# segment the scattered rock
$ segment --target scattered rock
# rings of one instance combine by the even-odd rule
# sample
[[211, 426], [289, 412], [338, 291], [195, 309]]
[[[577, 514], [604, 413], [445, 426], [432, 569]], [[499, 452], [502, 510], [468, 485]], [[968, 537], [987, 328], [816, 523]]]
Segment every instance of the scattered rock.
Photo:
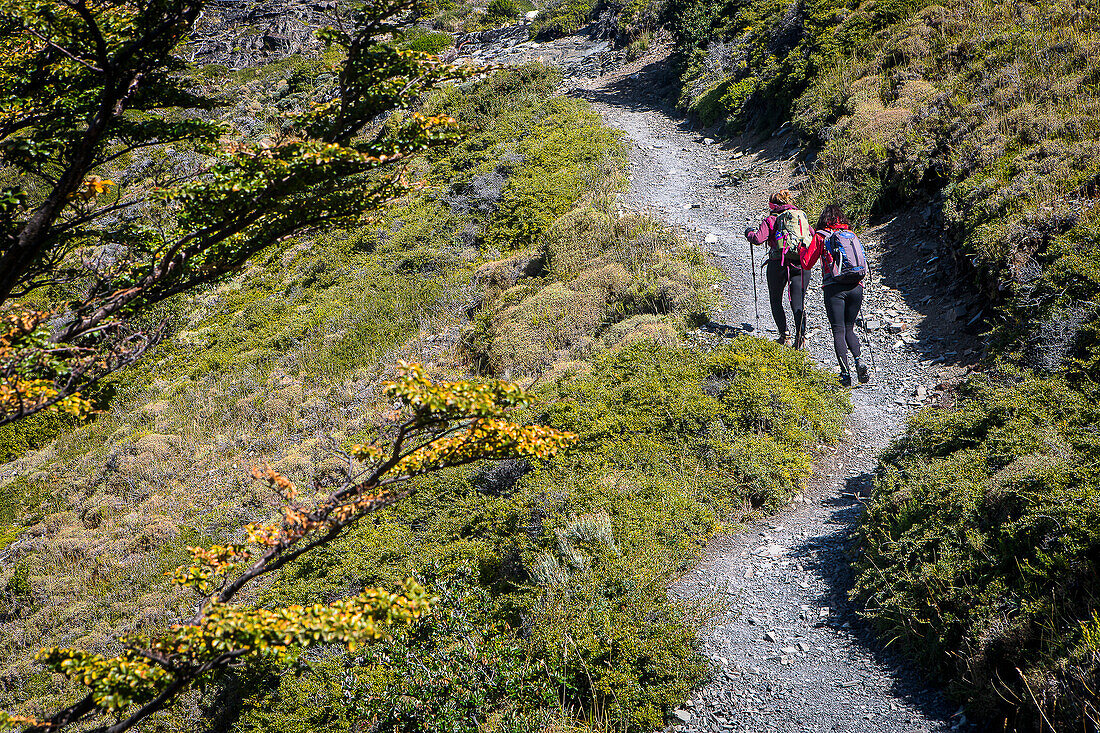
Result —
[[768, 543], [756, 549], [754, 553], [758, 557], [779, 558], [786, 554], [787, 550], [786, 548], [775, 543]]

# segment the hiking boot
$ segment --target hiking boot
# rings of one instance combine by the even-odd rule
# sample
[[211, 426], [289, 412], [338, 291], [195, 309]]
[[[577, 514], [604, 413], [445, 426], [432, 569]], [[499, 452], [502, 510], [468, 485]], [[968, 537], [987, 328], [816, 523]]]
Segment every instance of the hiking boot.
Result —
[[798, 336], [794, 341], [793, 349], [800, 350], [806, 349], [805, 348], [807, 341], [805, 336]]
[[840, 385], [843, 387], [851, 387], [852, 383], [851, 375], [847, 373], [841, 373], [839, 376]]
[[857, 360], [855, 365], [857, 376], [859, 383], [867, 383], [870, 378], [870, 372], [868, 366]]
[[784, 346], [791, 347], [793, 343], [791, 335], [789, 333], [785, 333], [776, 339], [776, 342]]

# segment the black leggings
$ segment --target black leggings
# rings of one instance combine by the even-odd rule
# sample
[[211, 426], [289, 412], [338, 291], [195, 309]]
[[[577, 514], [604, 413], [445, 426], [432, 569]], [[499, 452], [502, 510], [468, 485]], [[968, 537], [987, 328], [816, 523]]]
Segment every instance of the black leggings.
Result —
[[861, 354], [860, 342], [855, 332], [855, 325], [863, 302], [864, 290], [862, 284], [850, 285], [831, 284], [823, 286], [824, 304], [833, 335], [834, 348], [842, 373], [850, 374], [848, 355], [848, 349], [858, 362]]
[[768, 259], [766, 270], [766, 277], [772, 314], [777, 329], [781, 335], [790, 333], [783, 303], [783, 290], [789, 288], [789, 296], [797, 333], [797, 337], [801, 338], [805, 323], [804, 312], [804, 299], [808, 277], [799, 267], [781, 265], [779, 259]]

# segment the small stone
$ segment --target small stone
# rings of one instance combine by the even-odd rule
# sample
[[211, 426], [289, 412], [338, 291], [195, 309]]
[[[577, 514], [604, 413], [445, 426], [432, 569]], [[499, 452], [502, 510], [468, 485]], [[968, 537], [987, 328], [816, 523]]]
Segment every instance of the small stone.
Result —
[[780, 651], [786, 655], [794, 655], [798, 650], [795, 646], [789, 646], [787, 647], [782, 647]]
[[690, 721], [693, 717], [691, 713], [687, 711], [682, 709], [678, 709], [673, 712], [673, 715], [681, 721], [681, 722], [686, 723]]
[[706, 244], [714, 244], [718, 243], [719, 239], [718, 235], [713, 233], [709, 233], [711, 234], [707, 234], [704, 240]]
[[776, 643], [777, 639], [770, 631], [766, 631], [763, 636], [764, 641], [772, 643]]
[[704, 138], [703, 143], [705, 145], [712, 145], [716, 142], [713, 139], [708, 137], [709, 138]]

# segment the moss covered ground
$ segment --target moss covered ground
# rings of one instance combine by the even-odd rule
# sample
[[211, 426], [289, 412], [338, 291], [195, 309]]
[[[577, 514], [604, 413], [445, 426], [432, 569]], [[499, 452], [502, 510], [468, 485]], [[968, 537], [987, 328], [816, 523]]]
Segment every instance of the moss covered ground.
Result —
[[[366, 726], [405, 731], [649, 730], [660, 725], [707, 671], [694, 646], [696, 612], [671, 601], [667, 581], [690, 563], [721, 520], [776, 504], [803, 485], [813, 447], [834, 438], [849, 404], [803, 355], [757, 340], [742, 340], [707, 353], [682, 345], [681, 332], [710, 308], [714, 274], [699, 251], [653, 220], [616, 213], [623, 155], [617, 138], [584, 102], [554, 96], [555, 72], [533, 64], [439, 93], [425, 107], [454, 115], [466, 127], [463, 139], [412, 164], [425, 185], [364, 226], [285, 242], [232, 279], [170, 304], [174, 334], [148, 362], [113, 379], [114, 395], [100, 415], [0, 468], [0, 568], [0, 706], [37, 716], [76, 693], [31, 661], [37, 648], [58, 643], [109, 653], [120, 635], [188, 618], [195, 599], [169, 585], [163, 574], [183, 561], [186, 547], [224, 541], [275, 510], [267, 492], [248, 478], [251, 466], [266, 462], [303, 485], [337, 467], [336, 451], [363, 438], [386, 409], [376, 388], [395, 358], [422, 360], [435, 375], [504, 374], [528, 384], [538, 399], [525, 417], [578, 432], [582, 445], [556, 462], [484, 465], [423, 479], [416, 497], [381, 513], [332, 546], [308, 555], [246, 601], [259, 604], [327, 601], [417, 575], [441, 598], [435, 614], [423, 624], [365, 652], [325, 649], [300, 658], [290, 668], [259, 664], [219, 678], [151, 726], [163, 730], [341, 731]], [[270, 106], [303, 104], [309, 86], [328, 82], [325, 67], [294, 59], [270, 67], [233, 72], [203, 69], [200, 77], [227, 90], [223, 117], [264, 136], [279, 120]]]

